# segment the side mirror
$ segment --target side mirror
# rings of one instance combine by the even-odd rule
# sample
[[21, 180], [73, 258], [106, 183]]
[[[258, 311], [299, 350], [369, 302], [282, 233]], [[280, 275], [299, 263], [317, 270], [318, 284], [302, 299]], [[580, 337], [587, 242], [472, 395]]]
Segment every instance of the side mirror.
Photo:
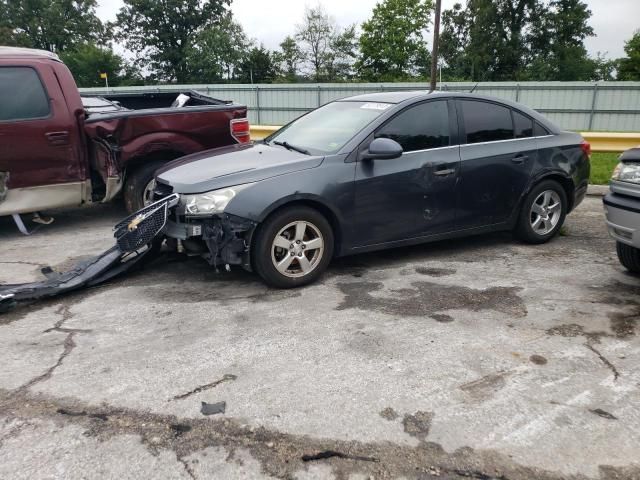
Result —
[[381, 137], [373, 140], [370, 144], [368, 150], [367, 150], [361, 154], [361, 158], [367, 160], [386, 160], [398, 158], [403, 154], [403, 148], [399, 143], [391, 139]]

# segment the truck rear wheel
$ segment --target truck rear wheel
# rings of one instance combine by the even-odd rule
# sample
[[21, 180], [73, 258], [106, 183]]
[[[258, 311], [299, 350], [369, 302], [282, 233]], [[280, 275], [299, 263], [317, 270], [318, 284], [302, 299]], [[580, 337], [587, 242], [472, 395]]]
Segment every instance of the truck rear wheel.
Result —
[[616, 247], [618, 257], [620, 262], [625, 268], [631, 272], [636, 273], [640, 273], [640, 249], [634, 247], [621, 242], [617, 242]]
[[155, 171], [162, 166], [165, 162], [153, 162], [142, 165], [136, 169], [127, 177], [124, 188], [124, 200], [126, 209], [130, 213], [136, 212], [145, 206], [153, 202], [153, 190], [155, 183]]

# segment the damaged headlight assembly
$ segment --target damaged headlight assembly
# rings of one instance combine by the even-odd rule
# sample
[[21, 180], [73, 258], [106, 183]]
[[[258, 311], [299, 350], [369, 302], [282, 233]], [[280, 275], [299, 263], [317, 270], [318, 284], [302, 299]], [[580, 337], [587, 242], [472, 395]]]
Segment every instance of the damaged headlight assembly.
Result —
[[230, 201], [241, 191], [254, 183], [244, 184], [211, 191], [198, 194], [184, 194], [180, 196], [180, 206], [184, 211], [187, 216], [208, 216], [223, 213]]

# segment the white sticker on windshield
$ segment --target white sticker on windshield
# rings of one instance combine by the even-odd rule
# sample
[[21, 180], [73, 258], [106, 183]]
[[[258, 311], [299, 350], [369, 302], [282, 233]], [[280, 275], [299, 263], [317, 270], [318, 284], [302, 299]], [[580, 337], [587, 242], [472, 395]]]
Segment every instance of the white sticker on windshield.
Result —
[[365, 103], [359, 108], [363, 109], [380, 110], [385, 110], [391, 106], [391, 104], [385, 103]]

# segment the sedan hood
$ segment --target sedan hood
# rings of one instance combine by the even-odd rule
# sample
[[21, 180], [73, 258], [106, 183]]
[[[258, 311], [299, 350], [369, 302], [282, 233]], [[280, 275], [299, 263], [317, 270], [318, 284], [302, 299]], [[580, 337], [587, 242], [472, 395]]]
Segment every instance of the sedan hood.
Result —
[[157, 182], [172, 186], [174, 192], [182, 194], [190, 194], [201, 193], [230, 186], [254, 182], [275, 176], [316, 167], [322, 163], [324, 157], [307, 155], [303, 154], [280, 147], [261, 144], [251, 144], [247, 145], [236, 145], [214, 149], [183, 157], [162, 167], [157, 174]]

